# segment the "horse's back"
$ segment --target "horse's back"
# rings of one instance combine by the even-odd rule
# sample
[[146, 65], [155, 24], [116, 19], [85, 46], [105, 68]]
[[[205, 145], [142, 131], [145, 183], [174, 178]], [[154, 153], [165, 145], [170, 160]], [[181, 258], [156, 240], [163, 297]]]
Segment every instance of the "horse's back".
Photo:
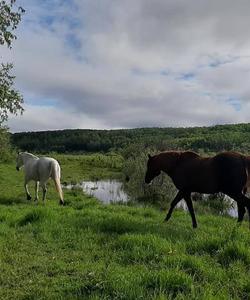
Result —
[[60, 166], [57, 160], [53, 158], [47, 157], [41, 157], [37, 162], [37, 168], [40, 180], [40, 181], [44, 181], [49, 179], [52, 176], [53, 172], [60, 172]]
[[195, 152], [191, 151], [185, 151], [180, 153], [180, 158], [183, 160], [188, 160], [197, 159], [201, 158], [201, 156]]
[[246, 162], [246, 157], [236, 152], [223, 152], [213, 156], [213, 160], [216, 166], [216, 170], [220, 185], [220, 191], [227, 193], [237, 193], [241, 191], [246, 184], [248, 175], [247, 167]]
[[217, 191], [218, 187], [215, 169], [215, 166], [211, 158], [204, 158], [193, 152], [189, 151], [187, 152], [183, 152], [180, 157], [179, 162], [176, 169], [173, 180], [178, 189], [182, 189], [189, 190], [194, 192], [209, 193], [213, 193]]
[[53, 163], [57, 163], [59, 162], [55, 159], [50, 157], [40, 157], [39, 160], [38, 160], [40, 164], [48, 164]]

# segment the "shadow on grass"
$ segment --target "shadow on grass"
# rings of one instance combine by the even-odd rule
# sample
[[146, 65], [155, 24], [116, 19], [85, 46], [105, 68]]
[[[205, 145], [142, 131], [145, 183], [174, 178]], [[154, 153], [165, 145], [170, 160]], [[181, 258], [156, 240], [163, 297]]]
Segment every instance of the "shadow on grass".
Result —
[[18, 220], [17, 223], [20, 226], [24, 226], [28, 224], [35, 223], [45, 219], [46, 215], [45, 212], [39, 209], [34, 209], [27, 213]]
[[189, 227], [184, 224], [180, 223], [175, 226], [171, 226], [171, 224], [164, 223], [157, 220], [147, 218], [145, 223], [145, 218], [139, 215], [138, 217], [134, 217], [129, 214], [130, 210], [120, 212], [119, 210], [113, 211], [111, 206], [110, 212], [108, 207], [96, 206], [94, 210], [89, 207], [79, 211], [76, 213], [76, 217], [70, 221], [71, 225], [78, 230], [86, 230], [86, 227], [94, 232], [105, 234], [106, 236], [117, 235], [129, 234], [129, 233], [142, 235], [153, 234], [159, 237], [166, 238], [171, 241], [190, 240], [194, 237], [196, 233], [193, 229]]
[[23, 204], [29, 204], [33, 202], [31, 201], [27, 201], [29, 200], [23, 199], [25, 198], [21, 196], [18, 196], [14, 197], [1, 197], [0, 200], [0, 205], [6, 205]]

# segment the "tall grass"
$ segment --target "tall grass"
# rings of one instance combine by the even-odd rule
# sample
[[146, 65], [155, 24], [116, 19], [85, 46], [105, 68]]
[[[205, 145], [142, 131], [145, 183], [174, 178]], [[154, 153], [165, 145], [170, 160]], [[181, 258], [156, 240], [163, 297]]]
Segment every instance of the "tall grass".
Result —
[[53, 153], [48, 154], [58, 160], [62, 168], [62, 180], [66, 183], [77, 183], [84, 180], [96, 180], [113, 178], [117, 178], [121, 176], [121, 171], [123, 163], [123, 159], [121, 155], [117, 154], [111, 152], [106, 155], [102, 154], [96, 154], [74, 155], [65, 155]]
[[[98, 201], [77, 191], [65, 191], [65, 207], [59, 207], [56, 193], [51, 185], [48, 192], [48, 202], [44, 205], [26, 201], [22, 184], [22, 174], [15, 171], [14, 164], [0, 164], [0, 287], [0, 299], [189, 299], [250, 299], [250, 244], [248, 224], [244, 221], [241, 227], [236, 226], [236, 221], [228, 217], [198, 214], [199, 229], [192, 229], [189, 215], [182, 211], [175, 211], [172, 219], [167, 223], [163, 223], [164, 213], [153, 207], [137, 207], [117, 204], [111, 205], [103, 205]], [[85, 170], [76, 168], [67, 174], [68, 167], [63, 170], [67, 178], [79, 176]], [[89, 176], [88, 172], [83, 176]]]

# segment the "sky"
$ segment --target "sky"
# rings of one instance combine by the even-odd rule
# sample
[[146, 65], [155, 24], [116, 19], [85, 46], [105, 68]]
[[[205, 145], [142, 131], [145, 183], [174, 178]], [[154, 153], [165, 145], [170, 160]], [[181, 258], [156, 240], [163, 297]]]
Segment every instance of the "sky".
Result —
[[16, 88], [23, 94], [25, 113], [21, 116], [9, 118], [8, 125], [12, 132], [64, 129], [71, 128], [110, 129], [144, 127], [170, 127], [205, 126], [218, 124], [250, 122], [250, 1], [246, 0], [188, 0], [17, 0], [17, 4], [22, 6], [26, 11], [16, 33], [18, 39], [14, 42], [11, 50], [1, 46], [0, 53], [1, 61], [14, 63], [14, 73], [16, 77]]

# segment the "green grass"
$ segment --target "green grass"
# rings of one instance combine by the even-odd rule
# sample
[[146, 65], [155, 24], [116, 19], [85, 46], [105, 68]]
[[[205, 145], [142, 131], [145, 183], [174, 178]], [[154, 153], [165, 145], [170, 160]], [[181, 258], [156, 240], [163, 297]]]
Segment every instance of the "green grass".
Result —
[[[124, 205], [103, 205], [95, 199], [87, 196], [78, 191], [65, 191], [66, 207], [58, 206], [58, 198], [52, 184], [50, 183], [47, 202], [44, 206], [40, 201], [38, 205], [25, 200], [22, 182], [23, 173], [15, 171], [14, 164], [0, 164], [0, 299], [179, 299], [250, 299], [250, 232], [246, 221], [239, 228], [233, 218], [197, 214], [199, 229], [192, 230], [190, 215], [181, 211], [175, 211], [169, 223], [163, 223], [165, 213], [150, 207], [135, 207]], [[77, 165], [81, 157], [64, 156], [61, 160], [65, 178], [87, 178], [90, 173]], [[72, 169], [65, 163], [75, 165]]]
[[62, 169], [62, 182], [70, 183], [78, 182], [81, 180], [97, 180], [111, 178], [116, 178], [120, 176], [121, 168], [122, 170], [123, 159], [121, 156], [113, 153], [106, 155], [102, 154], [82, 155], [67, 155], [57, 154], [53, 156], [60, 162]]

